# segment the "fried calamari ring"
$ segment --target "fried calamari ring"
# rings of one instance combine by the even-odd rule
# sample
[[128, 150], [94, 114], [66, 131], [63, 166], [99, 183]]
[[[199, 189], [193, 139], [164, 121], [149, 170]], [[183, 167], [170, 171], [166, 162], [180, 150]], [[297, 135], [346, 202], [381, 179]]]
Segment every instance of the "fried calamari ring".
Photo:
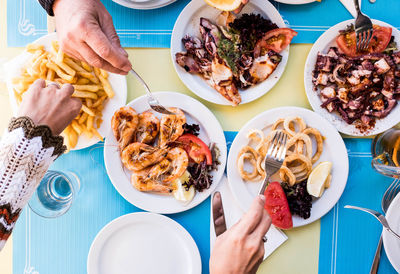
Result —
[[311, 161], [312, 157], [312, 144], [311, 140], [309, 136], [303, 133], [297, 133], [296, 135], [289, 139], [287, 146], [288, 151], [293, 153], [289, 153], [289, 154], [302, 155], [302, 153], [294, 153], [289, 149], [294, 145], [296, 145], [298, 141], [303, 141], [306, 146], [306, 154], [307, 156]]
[[246, 137], [251, 141], [253, 141], [259, 145], [263, 142], [264, 138], [264, 134], [261, 130], [255, 129], [251, 129], [248, 133]]
[[[257, 168], [257, 162], [258, 154], [253, 148], [249, 146], [245, 146], [240, 150], [239, 155], [237, 162], [238, 169], [241, 176], [243, 180], [250, 181], [254, 181], [259, 179], [259, 174]], [[245, 160], [249, 161], [249, 162], [252, 167], [252, 171], [251, 173], [246, 171], [244, 167]]]
[[[285, 131], [287, 131], [288, 132], [290, 136], [294, 136], [298, 133], [303, 131], [306, 127], [306, 123], [304, 121], [301, 117], [287, 117], [286, 119], [285, 117], [283, 124]], [[295, 129], [295, 125], [292, 126], [294, 127], [291, 127], [291, 123], [295, 124], [296, 121], [300, 129], [296, 132]]]
[[257, 170], [259, 175], [263, 178], [266, 176], [266, 173], [264, 169], [264, 158], [266, 158], [259, 155], [258, 159], [257, 160]]
[[[311, 173], [312, 167], [311, 159], [301, 154], [292, 154], [288, 156], [287, 156], [284, 161], [280, 170], [282, 170], [282, 172], [280, 172], [280, 176], [281, 180], [284, 180], [286, 176], [287, 177], [291, 180], [287, 182], [290, 184], [293, 183], [292, 176], [291, 177], [292, 173], [295, 177], [295, 183], [299, 182], [303, 179], [304, 173], [306, 177], [307, 176]], [[296, 161], [301, 162], [305, 164], [305, 172], [301, 171], [295, 174], [293, 172], [288, 165], [293, 162]], [[282, 169], [282, 167], [287, 167], [285, 168]]]
[[310, 135], [314, 135], [317, 145], [317, 149], [315, 153], [312, 157], [312, 162], [313, 164], [318, 161], [323, 151], [323, 138], [321, 134], [317, 129], [313, 128], [305, 128], [302, 133], [306, 134], [307, 136]]
[[279, 171], [279, 174], [280, 178], [283, 182], [287, 182], [289, 185], [293, 186], [296, 182], [296, 178], [295, 176], [288, 167], [284, 166], [282, 166]]
[[[271, 129], [273, 131], [278, 129], [281, 123], [282, 125], [283, 126], [283, 123], [285, 119], [283, 118], [278, 119], [272, 126]], [[283, 128], [282, 126], [282, 130]]]

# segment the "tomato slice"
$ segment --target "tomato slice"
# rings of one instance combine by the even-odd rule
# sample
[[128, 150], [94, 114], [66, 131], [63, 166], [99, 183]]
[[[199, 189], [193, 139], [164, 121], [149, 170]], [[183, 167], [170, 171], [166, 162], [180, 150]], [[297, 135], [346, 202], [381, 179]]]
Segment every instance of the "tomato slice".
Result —
[[194, 162], [199, 163], [203, 162], [205, 159], [207, 165], [212, 165], [212, 155], [210, 150], [208, 146], [199, 138], [194, 135], [190, 134], [184, 134], [177, 139], [177, 142], [182, 144], [183, 147], [189, 156]]
[[278, 53], [282, 52], [290, 43], [293, 38], [293, 37], [297, 35], [297, 32], [289, 28], [279, 28], [268, 31], [266, 34], [265, 32], [264, 36], [257, 43], [254, 50], [256, 58], [257, 57], [259, 56], [262, 49], [269, 49], [274, 51]]
[[277, 227], [284, 229], [289, 229], [293, 227], [292, 215], [290, 211], [286, 195], [279, 182], [271, 182], [267, 187], [264, 193], [266, 199], [265, 208], [270, 216], [273, 224]]
[[345, 54], [350, 57], [356, 57], [364, 54], [373, 53], [378, 53], [384, 51], [387, 47], [390, 42], [392, 34], [392, 28], [388, 27], [384, 27], [376, 25], [373, 25], [373, 32], [371, 40], [369, 46], [366, 50], [361, 51], [357, 51], [356, 46], [356, 35], [354, 31], [349, 33], [341, 34], [336, 38], [336, 42], [340, 50]]

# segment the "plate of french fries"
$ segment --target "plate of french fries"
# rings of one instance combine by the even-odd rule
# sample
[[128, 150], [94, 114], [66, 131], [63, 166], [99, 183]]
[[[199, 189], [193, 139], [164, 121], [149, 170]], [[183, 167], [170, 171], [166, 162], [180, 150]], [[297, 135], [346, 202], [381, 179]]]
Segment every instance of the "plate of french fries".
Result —
[[69, 150], [76, 150], [85, 148], [103, 140], [103, 137], [109, 132], [111, 118], [115, 111], [121, 106], [126, 104], [127, 92], [127, 86], [125, 76], [114, 74], [91, 66], [85, 62], [74, 59], [61, 51], [57, 39], [56, 33], [52, 33], [44, 36], [27, 46], [24, 52], [6, 64], [7, 70], [6, 82], [10, 97], [11, 105], [15, 115], [25, 93], [33, 82], [38, 79], [44, 79], [48, 83], [56, 83], [61, 86], [68, 83], [74, 86], [74, 90], [73, 97], [79, 98], [82, 102], [82, 108], [79, 114], [63, 132], [64, 139], [64, 143]]

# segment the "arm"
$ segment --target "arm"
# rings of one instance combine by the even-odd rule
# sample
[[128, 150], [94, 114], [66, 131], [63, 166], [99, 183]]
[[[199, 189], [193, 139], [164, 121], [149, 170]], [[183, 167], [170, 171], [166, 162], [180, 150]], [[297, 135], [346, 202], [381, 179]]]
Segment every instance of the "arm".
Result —
[[66, 53], [76, 59], [84, 61], [95, 67], [101, 68], [111, 72], [122, 74], [127, 74], [132, 66], [128, 58], [128, 54], [121, 46], [120, 41], [113, 24], [112, 18], [100, 0], [39, 0], [40, 3], [50, 16], [55, 16], [57, 33], [60, 43], [61, 49]]
[[54, 160], [64, 152], [63, 139], [59, 134], [79, 112], [82, 103], [70, 97], [74, 89], [70, 85], [59, 89], [53, 85], [46, 87], [44, 80], [38, 80], [31, 86], [22, 102], [18, 117], [12, 119], [0, 143], [0, 251], [12, 232], [16, 221], [22, 209], [27, 203], [49, 167]]

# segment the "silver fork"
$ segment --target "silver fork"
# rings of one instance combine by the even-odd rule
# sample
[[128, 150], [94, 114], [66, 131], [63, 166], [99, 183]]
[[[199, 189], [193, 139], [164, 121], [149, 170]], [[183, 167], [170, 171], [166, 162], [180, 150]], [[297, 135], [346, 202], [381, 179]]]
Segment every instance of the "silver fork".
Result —
[[279, 170], [282, 165], [286, 155], [286, 149], [287, 151], [286, 145], [288, 137], [287, 133], [281, 132], [277, 132], [274, 136], [266, 155], [264, 165], [264, 167], [266, 174], [264, 181], [259, 191], [259, 194], [264, 194], [268, 181], [269, 177]]
[[370, 18], [363, 14], [360, 10], [359, 4], [359, 0], [354, 0], [355, 7], [357, 12], [357, 17], [355, 23], [356, 43], [357, 51], [363, 50], [367, 49], [372, 37], [373, 29], [372, 20], [371, 22]]
[[400, 235], [399, 235], [391, 229], [384, 215], [374, 210], [364, 208], [355, 206], [347, 205], [346, 204], [345, 208], [354, 209], [366, 212], [372, 215], [382, 224], [385, 229], [400, 240]]
[[160, 113], [165, 114], [171, 115], [175, 115], [175, 113], [169, 111], [163, 106], [159, 103], [159, 102], [153, 95], [146, 83], [139, 75], [137, 72], [132, 69], [130, 71], [131, 75], [132, 74], [139, 80], [144, 87], [147, 93], [147, 97], [148, 103], [153, 110]]
[[[386, 191], [382, 199], [381, 206], [384, 213], [386, 214], [388, 208], [392, 201], [400, 191], [400, 181], [399, 179], [395, 179]], [[370, 271], [371, 274], [376, 274], [378, 271], [380, 261], [382, 245], [383, 240], [382, 239], [382, 235], [381, 235], [375, 254], [373, 262]]]

